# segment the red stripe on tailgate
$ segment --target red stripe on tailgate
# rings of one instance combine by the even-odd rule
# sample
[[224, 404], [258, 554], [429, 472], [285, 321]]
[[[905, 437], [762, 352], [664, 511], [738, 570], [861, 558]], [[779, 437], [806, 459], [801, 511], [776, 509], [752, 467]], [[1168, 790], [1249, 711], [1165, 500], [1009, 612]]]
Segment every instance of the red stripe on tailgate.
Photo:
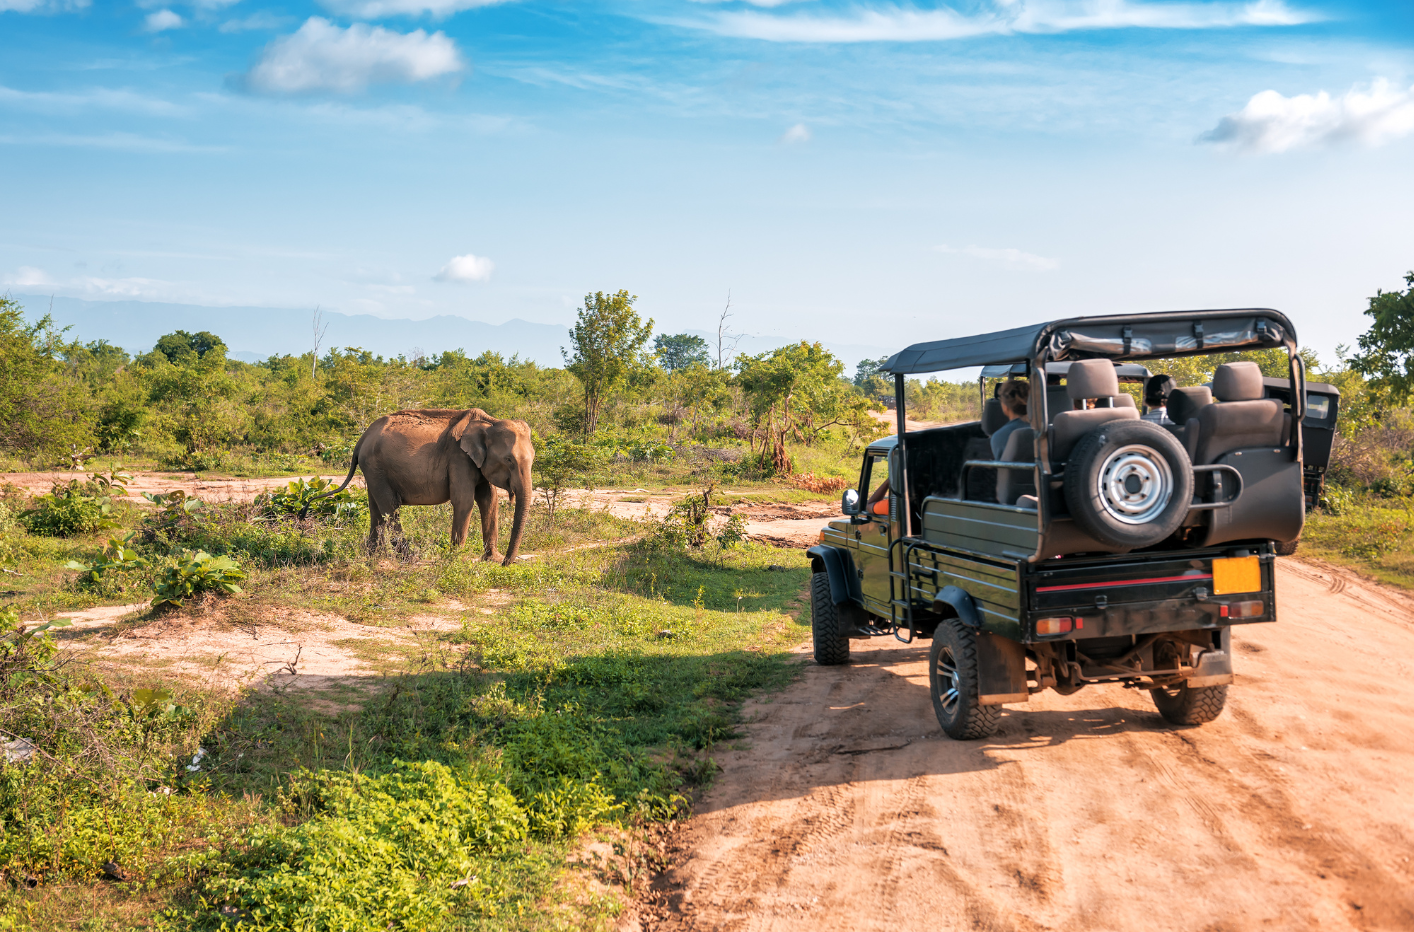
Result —
[[1138, 585], [1169, 582], [1212, 580], [1212, 574], [1195, 575], [1187, 575], [1107, 582], [1084, 583], [1044, 587], [1037, 587], [1036, 592], [1046, 592], [1065, 591]]

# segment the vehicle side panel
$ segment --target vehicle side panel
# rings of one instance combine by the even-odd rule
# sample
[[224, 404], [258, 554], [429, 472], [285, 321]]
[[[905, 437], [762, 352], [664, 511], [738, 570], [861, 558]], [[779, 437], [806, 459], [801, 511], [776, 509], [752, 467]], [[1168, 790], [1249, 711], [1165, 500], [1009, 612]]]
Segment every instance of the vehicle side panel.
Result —
[[1010, 561], [1027, 558], [1035, 552], [1039, 538], [1037, 513], [1031, 510], [982, 502], [962, 501], [933, 496], [923, 502], [923, 538], [929, 542], [947, 548], [996, 557]]

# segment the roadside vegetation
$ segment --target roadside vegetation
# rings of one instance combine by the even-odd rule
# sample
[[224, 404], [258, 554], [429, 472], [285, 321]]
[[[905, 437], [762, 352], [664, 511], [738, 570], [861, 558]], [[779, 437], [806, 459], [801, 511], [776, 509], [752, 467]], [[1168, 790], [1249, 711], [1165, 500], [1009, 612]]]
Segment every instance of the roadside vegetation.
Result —
[[[64, 476], [39, 495], [0, 484], [0, 929], [605, 929], [657, 862], [656, 832], [685, 813], [713, 773], [712, 750], [736, 736], [742, 699], [790, 681], [808, 570], [801, 553], [743, 541], [740, 522], [713, 517], [722, 486], [782, 503], [835, 496], [854, 479], [862, 445], [891, 429], [878, 419], [894, 389], [875, 359], [852, 374], [817, 343], [733, 358], [728, 334], [715, 346], [691, 334], [654, 335], [626, 292], [587, 295], [563, 369], [491, 354], [385, 359], [355, 346], [250, 365], [230, 360], [217, 334], [173, 332], [137, 358], [100, 340], [82, 342], [0, 301], [0, 456], [9, 470], [64, 469]], [[536, 496], [518, 565], [481, 564], [476, 527], [463, 550], [448, 546], [449, 506], [405, 510], [405, 549], [366, 552], [367, 498], [355, 490], [315, 502], [330, 484], [310, 474], [342, 472], [365, 425], [397, 407], [476, 407], [529, 422], [537, 435]], [[1301, 551], [1414, 587], [1414, 413], [1410, 407], [1414, 274], [1408, 291], [1371, 299], [1372, 329], [1328, 367], [1308, 356], [1311, 377], [1341, 388], [1341, 425], [1324, 502], [1309, 518]], [[224, 670], [219, 656], [199, 676], [104, 649], [130, 634], [161, 642], [184, 631], [292, 628], [326, 617], [399, 636], [361, 643], [369, 673], [330, 680], [319, 694]], [[129, 494], [136, 469], [301, 477], [250, 502], [206, 503], [181, 491]], [[913, 380], [907, 387], [912, 417], [943, 422], [976, 417], [977, 385]], [[582, 488], [675, 489], [668, 513], [633, 521], [585, 506]], [[79, 636], [56, 613], [99, 606], [134, 606], [96, 635]], [[1182, 384], [1203, 382], [1219, 360], [1171, 365]], [[1271, 375], [1286, 374], [1276, 354], [1253, 354]], [[588, 862], [582, 852], [596, 838], [612, 855]], [[447, 623], [415, 629], [429, 615]]]

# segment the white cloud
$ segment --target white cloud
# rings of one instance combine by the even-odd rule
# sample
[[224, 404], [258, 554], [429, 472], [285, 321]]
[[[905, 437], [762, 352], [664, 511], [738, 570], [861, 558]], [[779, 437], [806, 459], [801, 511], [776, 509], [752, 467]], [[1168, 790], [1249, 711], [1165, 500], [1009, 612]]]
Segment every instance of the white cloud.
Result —
[[375, 83], [408, 83], [459, 72], [466, 67], [454, 42], [440, 31], [430, 35], [421, 29], [405, 34], [357, 23], [343, 29], [320, 17], [311, 17], [296, 33], [271, 41], [245, 78], [246, 87], [261, 93], [297, 93], [319, 91], [353, 92]]
[[182, 17], [169, 9], [163, 9], [149, 14], [145, 19], [144, 27], [145, 31], [154, 33], [179, 28], [185, 25]]
[[91, 0], [0, 0], [0, 12], [37, 13], [50, 13], [69, 12], [87, 8]]
[[1253, 96], [1242, 110], [1222, 118], [1214, 128], [1200, 137], [1200, 141], [1226, 145], [1239, 150], [1261, 153], [1278, 153], [1293, 149], [1351, 142], [1372, 146], [1379, 146], [1414, 132], [1414, 86], [1403, 90], [1381, 78], [1366, 88], [1356, 87], [1334, 99], [1326, 91], [1287, 97], [1274, 90], [1267, 90]]
[[725, 12], [704, 20], [677, 20], [673, 22], [732, 36], [784, 42], [818, 42], [823, 43], [937, 41], [996, 34], [1028, 33], [1045, 34], [1089, 30], [1129, 28], [1196, 29], [1295, 25], [1319, 20], [1317, 15], [1292, 9], [1282, 0], [1254, 0], [1250, 2], [1145, 2], [1141, 0], [992, 0], [975, 13], [962, 13], [950, 8], [923, 9], [894, 5], [862, 8], [845, 15], [794, 14], [782, 15], [756, 11]]
[[811, 131], [804, 123], [797, 123], [791, 127], [782, 134], [778, 141], [783, 144], [797, 144], [809, 142], [812, 137]]
[[319, 0], [321, 6], [340, 16], [364, 19], [376, 19], [397, 16], [416, 16], [427, 14], [439, 19], [468, 9], [499, 4], [509, 0]]
[[6, 277], [5, 285], [17, 288], [40, 289], [47, 292], [98, 297], [157, 298], [174, 296], [172, 283], [160, 280], [136, 277], [116, 279], [82, 276], [66, 281], [57, 281], [40, 269], [28, 266], [20, 266], [14, 274]]
[[958, 254], [981, 260], [1001, 263], [1010, 267], [1035, 271], [1052, 271], [1060, 267], [1060, 260], [1036, 255], [1012, 248], [991, 248], [972, 245], [958, 249], [947, 245], [936, 246], [936, 251], [947, 254]]
[[468, 283], [489, 281], [495, 265], [489, 258], [468, 254], [452, 258], [434, 277], [435, 280], [445, 282]]

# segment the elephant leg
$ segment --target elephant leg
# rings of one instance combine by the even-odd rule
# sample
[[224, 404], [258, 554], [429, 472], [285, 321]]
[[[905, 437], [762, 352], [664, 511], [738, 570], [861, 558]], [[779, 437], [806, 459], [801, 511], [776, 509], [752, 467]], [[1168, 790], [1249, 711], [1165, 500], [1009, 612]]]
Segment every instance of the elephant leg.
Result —
[[451, 543], [454, 548], [459, 548], [465, 544], [468, 531], [474, 503], [467, 503], [459, 502], [454, 498], [452, 503], [453, 507], [453, 512], [451, 532]]
[[392, 489], [382, 477], [376, 474], [369, 476], [366, 472], [370, 517], [370, 527], [368, 546], [371, 553], [381, 548], [385, 535], [391, 530], [396, 529], [400, 537], [401, 530], [396, 518], [400, 502]]
[[475, 494], [476, 502], [481, 514], [482, 537], [484, 546], [482, 559], [488, 561], [500, 561], [502, 557], [497, 548], [499, 531], [498, 524], [498, 508], [499, 502], [496, 488], [483, 478], [477, 485]]

